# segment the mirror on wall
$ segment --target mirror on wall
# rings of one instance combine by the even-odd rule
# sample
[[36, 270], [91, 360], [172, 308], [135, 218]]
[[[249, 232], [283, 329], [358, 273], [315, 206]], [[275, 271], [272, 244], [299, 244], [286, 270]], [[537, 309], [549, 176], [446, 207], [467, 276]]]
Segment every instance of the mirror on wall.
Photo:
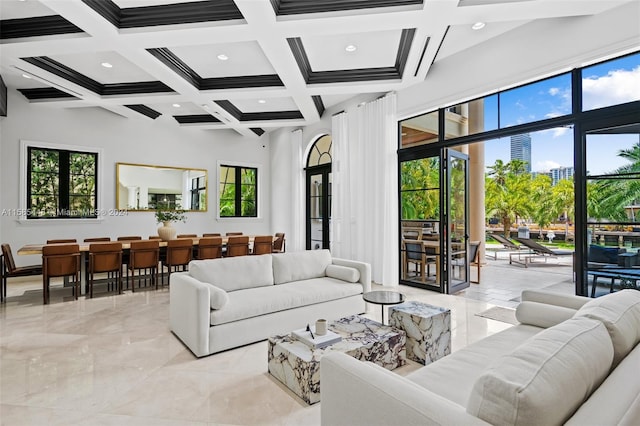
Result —
[[207, 211], [207, 171], [203, 169], [193, 169], [165, 166], [124, 163], [117, 163], [116, 178], [117, 182], [116, 195], [117, 209], [130, 211], [143, 210], [153, 210], [160, 208], [181, 209], [191, 211]]

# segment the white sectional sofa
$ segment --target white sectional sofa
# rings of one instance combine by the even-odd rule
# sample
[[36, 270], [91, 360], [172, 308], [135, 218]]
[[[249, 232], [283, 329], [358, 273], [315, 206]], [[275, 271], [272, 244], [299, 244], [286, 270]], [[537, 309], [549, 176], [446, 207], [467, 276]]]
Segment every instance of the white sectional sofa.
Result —
[[365, 312], [365, 303], [361, 295], [371, 289], [371, 272], [369, 264], [355, 261], [333, 258], [328, 250], [316, 250], [262, 255], [191, 261], [188, 272], [172, 274], [170, 290], [170, 327], [173, 333], [198, 357], [266, 339], [271, 335], [290, 332], [295, 329], [302, 328], [320, 318], [333, 319]]
[[537, 291], [524, 291], [516, 313], [519, 324], [474, 343], [403, 377], [372, 364], [358, 361], [346, 355], [337, 353], [324, 356], [321, 361], [321, 421], [322, 425], [505, 425], [640, 425], [640, 291], [625, 290], [595, 299]]

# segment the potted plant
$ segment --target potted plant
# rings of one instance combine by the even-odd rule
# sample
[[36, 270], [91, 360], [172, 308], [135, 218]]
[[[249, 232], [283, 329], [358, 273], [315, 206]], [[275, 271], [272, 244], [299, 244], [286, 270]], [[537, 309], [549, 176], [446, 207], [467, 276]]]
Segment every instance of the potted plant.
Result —
[[156, 222], [164, 224], [158, 228], [158, 234], [164, 242], [172, 239], [176, 236], [176, 231], [170, 223], [178, 221], [186, 222], [186, 215], [184, 210], [180, 209], [172, 209], [165, 207], [159, 207], [155, 211]]

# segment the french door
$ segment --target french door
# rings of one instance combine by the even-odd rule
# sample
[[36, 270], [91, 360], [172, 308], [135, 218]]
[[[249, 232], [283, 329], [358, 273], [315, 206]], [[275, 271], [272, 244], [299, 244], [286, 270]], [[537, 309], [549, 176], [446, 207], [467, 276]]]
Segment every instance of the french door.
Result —
[[330, 249], [330, 230], [331, 222], [330, 218], [331, 206], [331, 164], [315, 167], [307, 169], [306, 178], [306, 248], [309, 250], [326, 249]]
[[469, 286], [468, 231], [468, 157], [460, 152], [450, 149], [428, 151], [400, 161], [400, 246], [401, 272], [400, 281], [405, 284], [446, 293], [455, 293]]

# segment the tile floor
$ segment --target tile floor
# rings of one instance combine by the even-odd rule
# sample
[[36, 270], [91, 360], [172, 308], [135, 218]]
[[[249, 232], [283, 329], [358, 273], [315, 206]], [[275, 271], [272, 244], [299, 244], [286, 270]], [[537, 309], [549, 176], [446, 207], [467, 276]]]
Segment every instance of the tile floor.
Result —
[[[309, 407], [267, 373], [267, 346], [265, 341], [199, 359], [195, 358], [168, 329], [169, 292], [167, 288], [86, 299], [72, 300], [69, 289], [56, 289], [52, 293], [50, 305], [42, 306], [41, 281], [37, 277], [10, 280], [8, 302], [0, 306], [0, 420], [5, 425], [320, 425], [320, 403]], [[471, 287], [457, 296], [443, 295], [411, 287], [401, 286], [408, 299], [450, 308], [452, 312], [452, 351], [507, 328], [509, 324], [475, 316], [493, 305], [514, 306], [522, 288], [551, 286], [562, 291], [572, 291], [571, 267], [558, 265], [524, 268], [501, 261], [488, 260], [482, 272], [482, 283]], [[412, 361], [395, 372], [404, 375], [420, 367]], [[373, 306], [366, 316], [380, 320], [380, 306]]]

